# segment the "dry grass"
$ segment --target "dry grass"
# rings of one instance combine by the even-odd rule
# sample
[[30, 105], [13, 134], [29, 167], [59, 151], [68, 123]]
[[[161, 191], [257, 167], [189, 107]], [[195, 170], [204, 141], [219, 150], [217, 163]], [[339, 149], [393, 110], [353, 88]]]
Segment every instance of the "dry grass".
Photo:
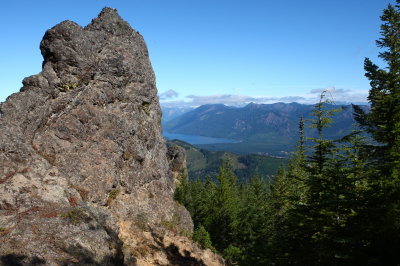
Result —
[[108, 206], [110, 205], [113, 200], [117, 197], [120, 192], [120, 190], [118, 189], [115, 189], [111, 190], [108, 196], [108, 198], [106, 204]]

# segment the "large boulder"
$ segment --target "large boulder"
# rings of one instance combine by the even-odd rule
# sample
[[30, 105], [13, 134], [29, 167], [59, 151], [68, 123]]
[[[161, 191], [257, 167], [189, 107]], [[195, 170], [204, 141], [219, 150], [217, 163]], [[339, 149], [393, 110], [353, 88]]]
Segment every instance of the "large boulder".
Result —
[[193, 226], [189, 215], [185, 208], [173, 201], [174, 181], [167, 157], [167, 150], [161, 132], [161, 115], [154, 74], [143, 37], [118, 15], [116, 9], [104, 8], [97, 18], [84, 28], [71, 21], [64, 21], [46, 32], [40, 45], [44, 59], [42, 72], [24, 79], [20, 92], [12, 95], [0, 107], [0, 262], [6, 265], [27, 265], [34, 264], [59, 265], [216, 265], [224, 263], [221, 258], [210, 252], [202, 250], [185, 236], [192, 232]]

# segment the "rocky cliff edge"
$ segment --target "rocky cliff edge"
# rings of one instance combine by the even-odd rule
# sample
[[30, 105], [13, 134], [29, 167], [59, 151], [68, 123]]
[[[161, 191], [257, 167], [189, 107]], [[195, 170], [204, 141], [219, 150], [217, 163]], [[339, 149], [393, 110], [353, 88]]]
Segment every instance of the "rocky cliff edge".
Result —
[[187, 237], [193, 230], [192, 220], [185, 208], [173, 201], [174, 179], [177, 169], [172, 157], [168, 160], [166, 147], [161, 134], [161, 116], [154, 74], [143, 37], [118, 15], [116, 9], [104, 8], [97, 18], [84, 28], [71, 21], [64, 21], [46, 32], [39, 46], [44, 59], [42, 72], [24, 79], [20, 92], [12, 95], [0, 107], [0, 263], [7, 265], [222, 265], [222, 259], [208, 250], [202, 250]]

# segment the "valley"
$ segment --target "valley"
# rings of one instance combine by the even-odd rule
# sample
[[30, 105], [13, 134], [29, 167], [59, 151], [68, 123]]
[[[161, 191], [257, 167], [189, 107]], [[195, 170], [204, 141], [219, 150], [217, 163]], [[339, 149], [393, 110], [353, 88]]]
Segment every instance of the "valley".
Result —
[[[306, 122], [305, 134], [309, 137], [315, 137], [315, 131], [307, 127], [308, 122], [311, 117], [313, 105], [307, 105], [296, 103], [259, 104], [251, 103], [243, 107], [233, 107], [220, 104], [213, 104], [203, 105], [195, 109], [184, 112], [178, 115], [163, 121], [164, 132], [168, 132], [168, 134], [177, 134], [192, 135], [204, 137], [219, 138], [236, 140], [236, 142], [220, 142], [216, 141], [207, 143], [203, 142], [198, 143], [188, 142], [198, 147], [212, 151], [226, 151], [241, 154], [259, 154], [279, 157], [288, 158], [295, 149], [298, 138], [298, 126], [300, 117], [304, 118]], [[333, 140], [341, 138], [352, 131], [355, 122], [353, 116], [353, 110], [351, 105], [338, 105], [330, 104], [325, 107], [329, 110], [336, 109], [341, 109], [333, 117], [334, 122], [331, 127], [326, 130], [326, 137]], [[362, 109], [367, 111], [370, 107], [366, 106], [361, 106]], [[168, 113], [177, 113], [170, 110], [169, 108]], [[177, 139], [186, 140], [178, 137]]]
[[207, 175], [213, 178], [218, 174], [220, 166], [227, 162], [232, 168], [239, 181], [243, 181], [247, 180], [251, 177], [258, 176], [265, 180], [271, 180], [281, 165], [287, 164], [287, 159], [253, 154], [241, 155], [224, 151], [211, 151], [194, 146], [179, 140], [172, 140], [167, 142], [167, 146], [177, 145], [182, 147], [186, 150], [188, 175], [190, 180], [200, 179], [204, 180]]

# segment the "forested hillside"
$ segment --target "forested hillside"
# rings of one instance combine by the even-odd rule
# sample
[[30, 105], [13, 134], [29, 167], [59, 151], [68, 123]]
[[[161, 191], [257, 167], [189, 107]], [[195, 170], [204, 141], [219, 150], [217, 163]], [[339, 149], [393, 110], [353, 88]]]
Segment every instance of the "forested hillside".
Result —
[[[372, 109], [367, 113], [355, 105], [355, 118], [358, 123], [348, 135], [337, 141], [331, 140], [326, 132], [333, 122], [332, 116], [341, 110], [324, 108], [329, 102], [323, 92], [320, 101], [313, 107], [311, 119], [307, 121], [299, 119], [297, 149], [287, 168], [280, 168], [272, 185], [256, 177], [245, 183], [239, 183], [229, 164], [221, 167], [215, 181], [209, 178], [204, 181], [184, 181], [174, 196], [190, 211], [196, 227], [193, 238], [205, 247], [214, 249], [223, 254], [230, 264], [249, 265], [400, 265], [400, 48], [400, 0], [396, 6], [389, 5], [382, 15], [381, 37], [376, 43], [383, 51], [378, 55], [389, 67], [381, 68], [365, 58], [365, 76], [369, 79], [371, 87], [368, 98]], [[311, 129], [315, 132], [310, 136], [307, 129]]]
[[287, 159], [254, 154], [240, 155], [222, 151], [215, 152], [199, 148], [179, 140], [167, 141], [167, 145], [177, 145], [182, 147], [186, 150], [188, 175], [189, 179], [194, 180], [199, 178], [201, 179], [205, 179], [207, 175], [214, 177], [218, 174], [219, 168], [224, 162], [229, 164], [240, 182], [245, 180], [253, 176], [258, 176], [263, 179], [268, 180], [272, 180], [279, 167], [287, 164]]

